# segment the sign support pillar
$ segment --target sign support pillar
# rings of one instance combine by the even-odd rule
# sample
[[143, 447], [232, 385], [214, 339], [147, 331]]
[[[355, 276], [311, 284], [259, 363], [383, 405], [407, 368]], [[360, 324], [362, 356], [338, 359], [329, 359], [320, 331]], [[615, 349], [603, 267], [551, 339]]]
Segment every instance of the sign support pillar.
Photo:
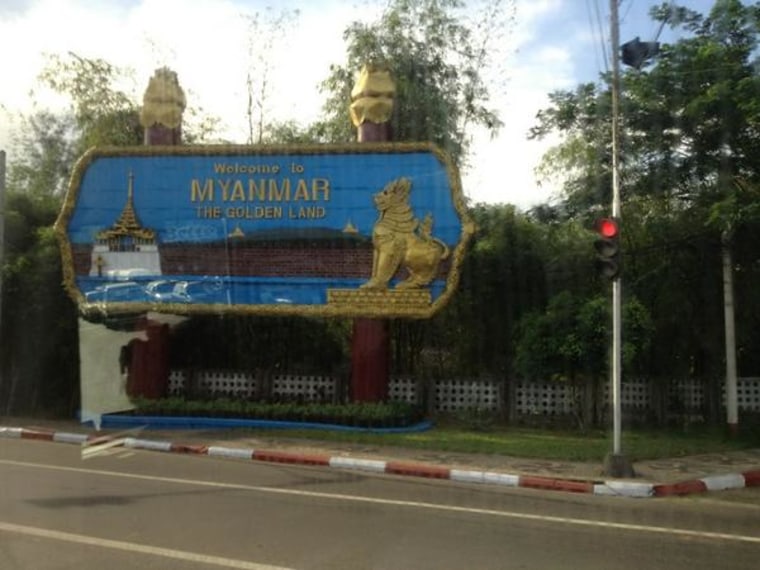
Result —
[[[144, 146], [173, 146], [182, 144], [182, 133], [181, 128], [182, 114], [186, 105], [184, 93], [180, 87], [176, 73], [167, 68], [160, 68], [154, 73], [144, 94], [142, 107], [140, 113], [140, 122], [144, 129]], [[138, 395], [153, 398], [165, 397], [169, 378], [169, 326], [146, 318], [143, 323], [146, 330], [147, 340], [132, 351], [130, 372], [134, 377], [128, 379], [127, 386]]]
[[[359, 318], [354, 320], [351, 346], [350, 399], [357, 402], [379, 402], [388, 399], [390, 357], [390, 344], [389, 321], [382, 319]], [[353, 124], [357, 127], [357, 139], [358, 143], [371, 142], [387, 142], [392, 140], [390, 120], [392, 111], [395, 88], [389, 72], [386, 68], [365, 66], [356, 85], [352, 91], [352, 103], [350, 107], [350, 113]]]

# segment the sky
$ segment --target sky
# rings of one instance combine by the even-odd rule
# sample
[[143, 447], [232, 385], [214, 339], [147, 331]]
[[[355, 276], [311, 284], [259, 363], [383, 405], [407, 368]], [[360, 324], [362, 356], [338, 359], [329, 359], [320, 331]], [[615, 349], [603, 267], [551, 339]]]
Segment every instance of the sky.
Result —
[[[324, 97], [318, 90], [318, 83], [328, 75], [330, 64], [342, 64], [346, 58], [342, 31], [354, 20], [375, 21], [388, 0], [77, 0], [0, 0], [0, 150], [7, 151], [9, 164], [13, 160], [11, 136], [21, 114], [30, 114], [32, 99], [41, 107], [59, 108], [64, 102], [41, 90], [36, 78], [43, 66], [45, 53], [62, 54], [70, 51], [89, 58], [99, 58], [133, 71], [133, 82], [123, 87], [139, 101], [154, 70], [165, 65], [176, 71], [189, 102], [222, 119], [222, 137], [242, 144], [247, 140], [246, 99], [246, 78], [248, 42], [246, 15], [299, 11], [272, 39], [270, 64], [271, 74], [267, 115], [280, 120], [292, 119], [305, 125], [318, 117]], [[482, 69], [491, 89], [492, 103], [505, 124], [495, 139], [476, 129], [472, 133], [474, 142], [468, 166], [461, 172], [464, 194], [474, 202], [509, 203], [524, 209], [558, 198], [558, 181], [537, 182], [534, 170], [547, 149], [559, 140], [529, 141], [526, 136], [539, 110], [548, 106], [548, 94], [556, 90], [573, 88], [580, 82], [595, 81], [609, 64], [609, 12], [609, 0], [515, 0], [514, 20], [491, 53], [492, 64]], [[638, 36], [643, 41], [653, 41], [659, 26], [647, 17], [653, 0], [619, 0], [621, 43]], [[707, 14], [714, 0], [681, 0], [681, 4]], [[673, 37], [666, 29], [658, 39], [669, 42]], [[482, 2], [468, 1], [473, 15]]]

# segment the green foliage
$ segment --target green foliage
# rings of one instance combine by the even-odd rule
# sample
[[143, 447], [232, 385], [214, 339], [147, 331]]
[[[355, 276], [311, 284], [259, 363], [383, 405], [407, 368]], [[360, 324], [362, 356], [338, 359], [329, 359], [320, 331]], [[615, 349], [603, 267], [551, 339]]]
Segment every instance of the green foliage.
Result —
[[[648, 194], [664, 196], [677, 201], [695, 201], [702, 193], [723, 189], [734, 177], [754, 174], [760, 148], [755, 131], [760, 115], [760, 81], [752, 60], [758, 37], [758, 5], [745, 6], [737, 0], [719, 0], [707, 18], [687, 9], [679, 9], [672, 16], [670, 4], [653, 9], [653, 16], [688, 34], [672, 44], [663, 44], [654, 65], [649, 71], [627, 70], [622, 78], [622, 150], [625, 192], [628, 196]], [[535, 138], [542, 138], [551, 133], [560, 133], [565, 140], [545, 158], [543, 173], [564, 173], [566, 198], [578, 208], [609, 202], [611, 155], [610, 75], [606, 75], [600, 84], [582, 84], [577, 89], [554, 92], [550, 96], [550, 107], [539, 112], [538, 123], [530, 133]]]
[[294, 121], [286, 121], [269, 125], [263, 134], [263, 142], [266, 144], [309, 144], [320, 140], [321, 136], [318, 126], [309, 126], [305, 127]]
[[[611, 445], [609, 430], [581, 433], [565, 428], [561, 430], [531, 429], [497, 425], [487, 431], [473, 430], [459, 423], [437, 422], [435, 427], [423, 432], [394, 434], [352, 433], [341, 431], [309, 430], [256, 430], [256, 437], [288, 438], [301, 441], [305, 439], [369, 446], [391, 446], [430, 452], [477, 453], [500, 456], [566, 461], [580, 461], [600, 463], [610, 451]], [[728, 439], [718, 430], [699, 429], [680, 434], [674, 430], [646, 431], [624, 430], [623, 435], [623, 448], [632, 460], [671, 458], [706, 453], [715, 453], [752, 448], [757, 442], [747, 437]]]
[[454, 416], [454, 420], [457, 424], [462, 426], [463, 429], [476, 432], [491, 432], [495, 430], [497, 418], [496, 414], [492, 411], [476, 407], [471, 407], [457, 412]]
[[[604, 297], [580, 298], [566, 291], [551, 298], [545, 310], [528, 313], [521, 321], [517, 343], [516, 366], [521, 375], [528, 378], [571, 380], [581, 377], [592, 378], [602, 376], [609, 368], [608, 354], [611, 343], [611, 326], [610, 299]], [[645, 306], [637, 298], [630, 298], [623, 303], [623, 343], [622, 348], [624, 363], [631, 368], [639, 365], [650, 344], [653, 331], [651, 318]]]
[[330, 95], [324, 107], [326, 116], [317, 129], [321, 140], [333, 142], [348, 142], [355, 138], [348, 117], [348, 105], [356, 74], [366, 63], [383, 64], [390, 68], [396, 84], [392, 125], [395, 141], [431, 141], [448, 151], [460, 164], [467, 155], [469, 126], [482, 126], [494, 134], [502, 124], [495, 110], [488, 106], [489, 92], [481, 73], [487, 61], [491, 43], [497, 41], [496, 27], [503, 22], [503, 13], [506, 2], [494, 2], [489, 6], [491, 19], [476, 30], [468, 26], [462, 16], [463, 4], [458, 0], [393, 0], [376, 23], [353, 22], [344, 33], [348, 46], [346, 65], [334, 65], [322, 88]]
[[8, 185], [11, 192], [15, 191], [29, 194], [39, 200], [51, 199], [58, 200], [62, 197], [76, 156], [73, 140], [75, 127], [71, 118], [65, 115], [57, 115], [44, 110], [23, 119], [23, 127], [14, 140], [16, 160], [10, 165]]
[[650, 312], [642, 302], [635, 297], [627, 300], [622, 307], [623, 336], [622, 341], [622, 364], [629, 372], [642, 371], [644, 359], [647, 354], [652, 343], [652, 339], [655, 332], [652, 318]]
[[139, 140], [136, 108], [123, 93], [114, 89], [116, 78], [116, 68], [101, 60], [87, 60], [70, 53], [66, 58], [53, 57], [41, 77], [49, 86], [73, 98], [73, 111], [70, 115], [39, 111], [23, 120], [21, 132], [16, 136], [14, 159], [9, 168], [5, 218], [5, 257], [2, 269], [3, 297], [2, 346], [0, 350], [0, 397], [5, 413], [55, 413], [71, 415], [77, 406], [78, 353], [76, 308], [63, 290], [60, 252], [52, 229], [74, 161], [81, 151], [94, 144], [135, 144]]
[[64, 56], [54, 54], [49, 56], [47, 65], [39, 75], [42, 83], [56, 92], [68, 96], [72, 102], [74, 119], [78, 130], [79, 138], [77, 146], [77, 155], [92, 146], [111, 145], [120, 146], [141, 144], [143, 136], [143, 130], [139, 123], [139, 114], [138, 107], [130, 95], [116, 86], [125, 80], [125, 72], [105, 60], [84, 58], [70, 51]]
[[470, 211], [478, 229], [461, 271], [460, 289], [447, 307], [425, 326], [425, 343], [431, 350], [430, 375], [441, 376], [495, 374], [502, 377], [511, 371], [514, 351], [513, 339], [515, 326], [520, 317], [532, 308], [544, 302], [546, 287], [543, 229], [513, 207], [504, 205], [477, 205]]
[[[760, 156], [757, 128], [760, 118], [760, 82], [756, 58], [760, 28], [760, 4], [728, 0], [717, 0], [707, 16], [666, 2], [652, 9], [652, 17], [680, 32], [678, 40], [663, 44], [652, 65], [643, 70], [623, 69], [621, 86], [622, 229], [625, 289], [645, 306], [651, 323], [639, 311], [626, 316], [652, 339], [650, 344], [632, 343], [624, 348], [624, 356], [636, 370], [654, 377], [694, 376], [718, 380], [724, 372], [723, 300], [720, 267], [721, 239], [728, 239], [734, 251], [737, 304], [737, 334], [742, 374], [755, 374], [750, 348], [757, 338], [757, 294], [757, 251], [746, 247], [746, 236], [756, 235], [758, 223], [757, 191]], [[605, 75], [598, 81], [551, 94], [549, 107], [541, 111], [531, 135], [537, 139], [559, 133], [563, 141], [545, 157], [542, 175], [563, 177], [564, 201], [553, 210], [561, 220], [591, 220], [606, 211], [611, 199], [611, 76]], [[717, 383], [711, 380], [711, 394], [717, 393]]]
[[729, 235], [737, 228], [750, 224], [760, 222], [760, 185], [750, 183], [740, 178], [735, 180], [734, 184], [725, 189], [722, 196], [716, 200], [710, 208], [706, 225], [715, 228]]
[[608, 203], [611, 199], [611, 107], [611, 95], [603, 87], [592, 83], [580, 84], [574, 91], [557, 91], [549, 94], [550, 106], [537, 114], [538, 123], [530, 129], [529, 138], [541, 140], [552, 133], [560, 132], [564, 140], [545, 154], [538, 169], [539, 179], [561, 181], [563, 185], [565, 200], [564, 208], [572, 215], [580, 214], [595, 204]]
[[409, 426], [422, 419], [420, 412], [416, 407], [405, 402], [332, 404], [281, 402], [252, 402], [224, 398], [212, 400], [195, 400], [174, 397], [154, 400], [139, 398], [134, 401], [136, 408], [134, 413], [141, 415], [205, 417], [221, 417], [277, 421], [317, 423], [377, 428]]
[[78, 354], [76, 310], [61, 287], [61, 265], [58, 245], [50, 225], [56, 214], [50, 202], [40, 201], [29, 195], [13, 193], [7, 198], [6, 257], [1, 276], [3, 280], [2, 343], [0, 347], [0, 400], [3, 404], [2, 413], [43, 413], [72, 414], [77, 405]]
[[525, 378], [541, 378], [574, 379], [579, 373], [586, 371], [594, 375], [601, 374], [604, 364], [603, 351], [608, 343], [607, 329], [603, 326], [599, 327], [599, 311], [604, 312], [603, 299], [592, 299], [584, 302], [568, 292], [563, 292], [551, 298], [545, 312], [536, 311], [527, 315], [521, 320], [516, 352], [516, 366], [519, 373]]

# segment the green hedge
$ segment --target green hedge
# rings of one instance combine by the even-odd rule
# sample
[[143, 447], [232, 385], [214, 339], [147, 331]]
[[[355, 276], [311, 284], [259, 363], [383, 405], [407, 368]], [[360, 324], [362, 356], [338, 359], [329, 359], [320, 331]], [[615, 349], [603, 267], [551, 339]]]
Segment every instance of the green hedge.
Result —
[[419, 408], [405, 402], [330, 404], [306, 403], [270, 403], [235, 400], [224, 398], [213, 400], [187, 400], [183, 398], [175, 397], [152, 400], [139, 398], [133, 401], [136, 407], [132, 413], [138, 415], [163, 416], [232, 418], [320, 423], [364, 427], [401, 427], [413, 424], [421, 420], [423, 416]]

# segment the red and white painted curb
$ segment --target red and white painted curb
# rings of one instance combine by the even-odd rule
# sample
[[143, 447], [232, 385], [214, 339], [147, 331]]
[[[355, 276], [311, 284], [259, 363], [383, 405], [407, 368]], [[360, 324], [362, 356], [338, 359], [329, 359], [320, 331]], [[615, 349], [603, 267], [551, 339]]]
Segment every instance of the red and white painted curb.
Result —
[[736, 473], [711, 476], [693, 480], [664, 484], [615, 480], [597, 481], [458, 469], [410, 462], [377, 460], [315, 454], [294, 453], [282, 451], [186, 444], [129, 437], [92, 435], [0, 426], [0, 438], [11, 438], [58, 442], [83, 445], [98, 442], [110, 447], [121, 446], [126, 448], [165, 452], [184, 453], [248, 460], [328, 467], [340, 469], [448, 480], [462, 482], [591, 494], [596, 495], [630, 497], [638, 498], [676, 496], [720, 490], [735, 489], [760, 485], [760, 469]]

